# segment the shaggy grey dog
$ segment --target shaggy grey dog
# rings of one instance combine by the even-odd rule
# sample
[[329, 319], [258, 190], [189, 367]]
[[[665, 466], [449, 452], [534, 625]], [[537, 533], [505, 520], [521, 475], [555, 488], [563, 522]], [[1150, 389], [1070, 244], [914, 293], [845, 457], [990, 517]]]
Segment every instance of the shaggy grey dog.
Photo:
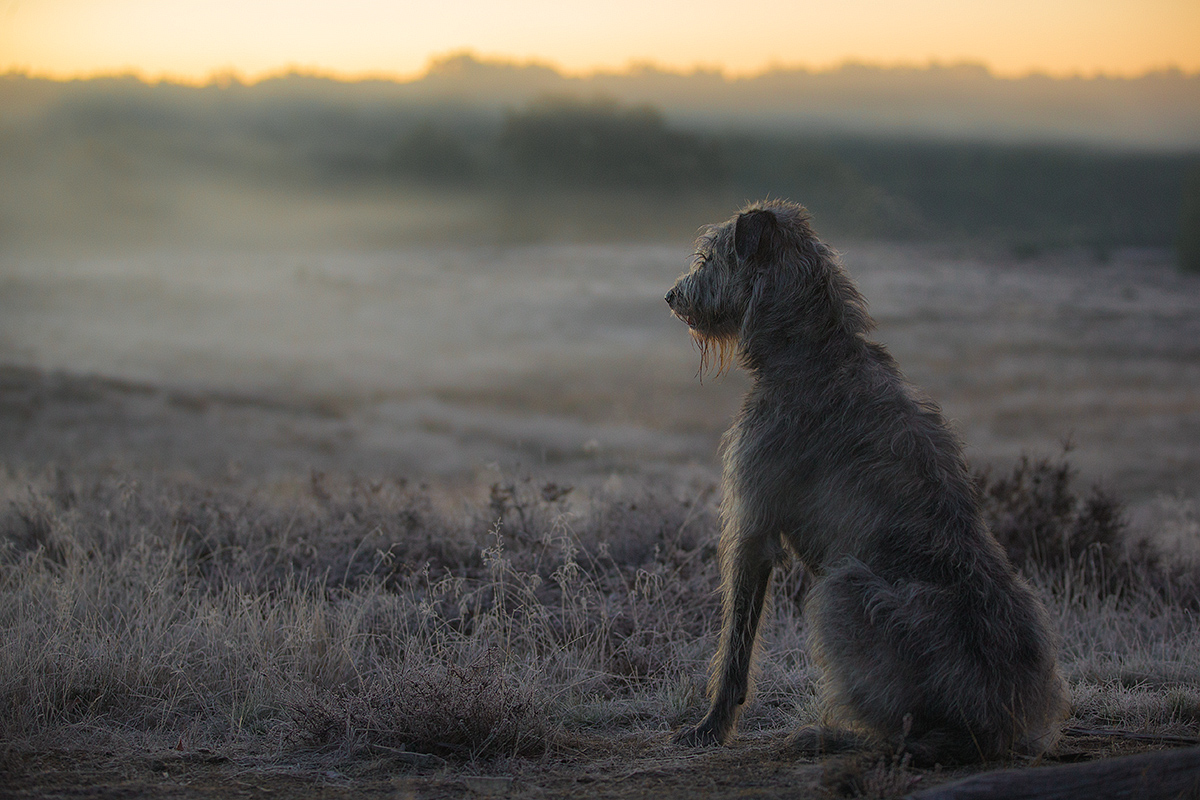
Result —
[[721, 540], [723, 623], [709, 687], [711, 708], [701, 723], [676, 735], [676, 741], [691, 746], [725, 742], [748, 695], [757, 634], [773, 567], [789, 551], [816, 576], [804, 608], [812, 654], [822, 673], [823, 726], [798, 730], [792, 740], [796, 750], [825, 752], [852, 747], [902, 747], [920, 762], [972, 761], [1043, 752], [1055, 742], [1068, 706], [1056, 663], [1057, 642], [1041, 605], [982, 521], [977, 495], [958, 442], [934, 405], [905, 380], [885, 348], [865, 338], [872, 325], [862, 298], [833, 251], [814, 235], [803, 206], [775, 201], [754, 205], [702, 234], [693, 265], [665, 296], [670, 308], [691, 328], [705, 359], [716, 353], [723, 369], [732, 354], [754, 381], [725, 440]]

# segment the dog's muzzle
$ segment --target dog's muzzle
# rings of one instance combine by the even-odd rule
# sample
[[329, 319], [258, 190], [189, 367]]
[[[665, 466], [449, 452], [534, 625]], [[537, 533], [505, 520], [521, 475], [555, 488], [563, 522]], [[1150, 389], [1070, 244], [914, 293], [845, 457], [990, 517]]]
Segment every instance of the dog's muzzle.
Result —
[[674, 316], [681, 320], [690, 327], [694, 327], [694, 319], [692, 315], [688, 313], [686, 308], [681, 308], [681, 300], [680, 293], [673, 287], [665, 296], [664, 298]]
[[681, 308], [677, 304], [680, 300], [680, 294], [676, 288], [673, 288], [667, 292], [664, 299], [671, 310], [672, 314], [691, 326], [692, 321], [689, 315], [683, 313]]

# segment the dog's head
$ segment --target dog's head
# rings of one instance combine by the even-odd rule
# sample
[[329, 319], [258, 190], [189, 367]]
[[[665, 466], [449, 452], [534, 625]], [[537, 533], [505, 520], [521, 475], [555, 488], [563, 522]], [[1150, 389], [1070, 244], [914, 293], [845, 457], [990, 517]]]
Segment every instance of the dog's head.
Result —
[[789, 242], [811, 236], [807, 213], [800, 205], [778, 202], [752, 205], [728, 221], [706, 227], [699, 238], [690, 269], [680, 277], [664, 298], [674, 314], [685, 322], [699, 345], [704, 363], [715, 353], [720, 371], [728, 365], [730, 355], [738, 343], [759, 277], [782, 259]]
[[804, 207], [787, 201], [771, 201], [750, 205], [732, 219], [705, 229], [698, 240], [693, 263], [664, 298], [675, 315], [686, 322], [700, 347], [703, 369], [714, 355], [719, 371], [726, 368], [734, 351], [747, 358], [746, 365], [753, 365], [788, 342], [823, 340], [830, 336], [863, 334], [872, 327], [863, 299], [841, 265], [837, 253], [820, 241], [809, 226], [810, 216]]

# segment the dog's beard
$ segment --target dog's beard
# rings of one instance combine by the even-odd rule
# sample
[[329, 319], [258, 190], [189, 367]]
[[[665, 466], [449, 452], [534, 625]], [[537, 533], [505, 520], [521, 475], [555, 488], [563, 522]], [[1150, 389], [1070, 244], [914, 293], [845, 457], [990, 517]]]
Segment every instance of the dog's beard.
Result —
[[730, 336], [716, 336], [706, 335], [693, 328], [688, 328], [700, 354], [700, 363], [697, 374], [702, 378], [707, 372], [718, 377], [728, 371], [732, 363], [736, 348], [736, 337]]

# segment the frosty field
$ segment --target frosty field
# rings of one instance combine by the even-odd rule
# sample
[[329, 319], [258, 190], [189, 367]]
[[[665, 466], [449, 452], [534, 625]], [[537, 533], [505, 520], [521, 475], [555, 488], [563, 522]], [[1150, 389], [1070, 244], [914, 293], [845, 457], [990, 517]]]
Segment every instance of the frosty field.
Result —
[[[470, 478], [487, 465], [595, 474], [713, 468], [717, 443], [745, 386], [739, 373], [697, 380], [698, 359], [682, 324], [670, 317], [661, 296], [689, 259], [686, 245], [540, 245], [503, 247], [427, 247], [368, 252], [155, 252], [104, 258], [6, 255], [0, 262], [0, 363], [39, 371], [6, 374], [4, 443], [17, 463], [123, 463], [212, 474], [233, 466], [257, 474], [318, 468]], [[939, 401], [964, 438], [973, 464], [1009, 463], [1021, 452], [1054, 454], [1068, 438], [1086, 480], [1102, 480], [1132, 502], [1178, 491], [1192, 493], [1200, 475], [1200, 280], [1176, 274], [1165, 253], [1117, 252], [1103, 264], [1078, 252], [1020, 261], [1005, 254], [961, 252], [946, 246], [863, 244], [843, 243], [846, 262], [869, 300], [878, 331], [910, 378]]]

